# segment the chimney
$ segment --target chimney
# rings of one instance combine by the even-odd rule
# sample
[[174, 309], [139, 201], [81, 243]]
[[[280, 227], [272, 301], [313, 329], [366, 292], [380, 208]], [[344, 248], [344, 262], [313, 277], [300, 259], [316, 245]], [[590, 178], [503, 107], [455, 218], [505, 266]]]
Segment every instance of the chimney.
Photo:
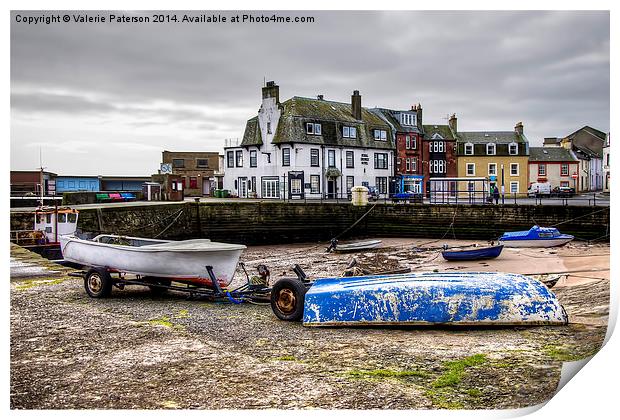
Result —
[[275, 98], [276, 102], [276, 104], [279, 104], [279, 86], [274, 83], [276, 82], [272, 81], [267, 81], [266, 86], [262, 88], [262, 96], [263, 100], [269, 98]]
[[515, 127], [515, 132], [520, 135], [523, 135], [523, 124], [522, 122], [518, 122]]
[[361, 97], [358, 90], [354, 90], [352, 95], [351, 98], [351, 103], [352, 113], [353, 117], [357, 120], [361, 120], [362, 118], [362, 114]]
[[448, 123], [450, 128], [455, 135], [457, 134], [457, 118], [455, 114], [452, 114], [449, 119]]
[[421, 104], [418, 103], [416, 110], [417, 112], [416, 120], [418, 129], [422, 132], [423, 119], [422, 116], [422, 108]]
[[322, 95], [317, 95], [317, 99], [320, 100], [324, 100], [324, 96]]

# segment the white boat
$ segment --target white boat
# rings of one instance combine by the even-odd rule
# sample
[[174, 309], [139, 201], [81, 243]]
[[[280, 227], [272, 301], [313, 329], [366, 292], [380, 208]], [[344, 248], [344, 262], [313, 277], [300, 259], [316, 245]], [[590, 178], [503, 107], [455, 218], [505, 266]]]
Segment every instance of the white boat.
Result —
[[351, 252], [360, 251], [364, 250], [377, 248], [381, 246], [382, 240], [366, 240], [368, 241], [363, 241], [351, 243], [347, 243], [341, 244], [336, 241], [336, 243], [333, 249], [336, 252]]
[[64, 259], [87, 267], [104, 268], [109, 272], [114, 272], [161, 278], [188, 283], [195, 283], [201, 285], [212, 285], [206, 267], [211, 266], [220, 286], [225, 287], [231, 283], [241, 254], [246, 247], [244, 245], [213, 242], [207, 239], [200, 239], [176, 241], [109, 235], [99, 235], [89, 241], [72, 235], [59, 237]]

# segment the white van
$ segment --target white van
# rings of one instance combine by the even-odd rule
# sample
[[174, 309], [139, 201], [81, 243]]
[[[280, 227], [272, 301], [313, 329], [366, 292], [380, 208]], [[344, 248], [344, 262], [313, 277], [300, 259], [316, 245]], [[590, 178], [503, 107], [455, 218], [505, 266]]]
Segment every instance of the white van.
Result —
[[549, 182], [543, 183], [535, 182], [530, 185], [530, 186], [528, 190], [528, 197], [550, 196], [551, 192], [551, 186]]

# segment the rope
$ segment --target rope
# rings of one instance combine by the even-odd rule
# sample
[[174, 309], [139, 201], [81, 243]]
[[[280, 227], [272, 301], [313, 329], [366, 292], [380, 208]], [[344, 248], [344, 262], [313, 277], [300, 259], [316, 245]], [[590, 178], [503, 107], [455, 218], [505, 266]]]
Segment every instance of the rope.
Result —
[[350, 226], [338, 235], [335, 236], [332, 240], [338, 239], [341, 236], [347, 232], [355, 226], [377, 206], [378, 202], [377, 200], [370, 209], [355, 222]]
[[183, 213], [182, 209], [174, 220], [159, 233], [158, 234], [153, 237], [156, 238], [157, 238], [169, 229], [179, 218]]
[[597, 213], [604, 211], [609, 211], [609, 207], [608, 207], [601, 209], [585, 215], [579, 216], [575, 218], [563, 221], [556, 224], [549, 226], [551, 227], [555, 227], [560, 225], [566, 223], [585, 217], [590, 216]]
[[453, 216], [452, 221], [448, 227], [448, 228], [442, 237], [439, 239], [434, 240], [423, 243], [417, 246], [418, 249], [424, 245], [425, 245], [437, 242], [441, 240], [443, 240], [450, 230], [451, 228], [453, 232], [454, 239], [456, 239], [455, 234], [453, 227], [455, 221], [458, 208], [458, 206], [455, 206], [455, 208]]

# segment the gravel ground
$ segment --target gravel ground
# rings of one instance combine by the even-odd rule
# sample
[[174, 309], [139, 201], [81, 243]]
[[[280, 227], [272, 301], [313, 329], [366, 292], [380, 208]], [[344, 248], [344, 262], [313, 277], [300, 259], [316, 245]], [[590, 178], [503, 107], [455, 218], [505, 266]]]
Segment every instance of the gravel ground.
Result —
[[[559, 380], [562, 362], [581, 359], [597, 352], [603, 341], [607, 324], [609, 297], [608, 271], [571, 274], [553, 289], [574, 322], [563, 327], [484, 329], [372, 328], [306, 328], [299, 323], [279, 322], [268, 306], [189, 300], [177, 292], [154, 298], [146, 287], [129, 287], [124, 290], [114, 289], [111, 299], [91, 299], [84, 292], [81, 279], [66, 276], [67, 271], [12, 244], [11, 255], [15, 270], [11, 278], [11, 385], [10, 404], [12, 409], [163, 409], [168, 408], [229, 409], [296, 408], [355, 409], [520, 408], [544, 402], [553, 396]], [[299, 262], [311, 277], [341, 274], [354, 256], [359, 263], [384, 269], [407, 268], [414, 270], [480, 269], [480, 265], [468, 267], [446, 266], [435, 250], [416, 252], [413, 247], [433, 247], [437, 242], [385, 239], [383, 248], [359, 254], [325, 254], [323, 245], [250, 247], [241, 258], [252, 268], [263, 262], [271, 268], [272, 278], [290, 272], [291, 263]], [[554, 264], [590, 254], [606, 260], [609, 271], [609, 245], [572, 244], [554, 251], [529, 250], [529, 254]], [[19, 266], [31, 263], [43, 268], [34, 275], [17, 275]], [[534, 264], [521, 264], [526, 270]], [[584, 259], [582, 266], [592, 268]]]

